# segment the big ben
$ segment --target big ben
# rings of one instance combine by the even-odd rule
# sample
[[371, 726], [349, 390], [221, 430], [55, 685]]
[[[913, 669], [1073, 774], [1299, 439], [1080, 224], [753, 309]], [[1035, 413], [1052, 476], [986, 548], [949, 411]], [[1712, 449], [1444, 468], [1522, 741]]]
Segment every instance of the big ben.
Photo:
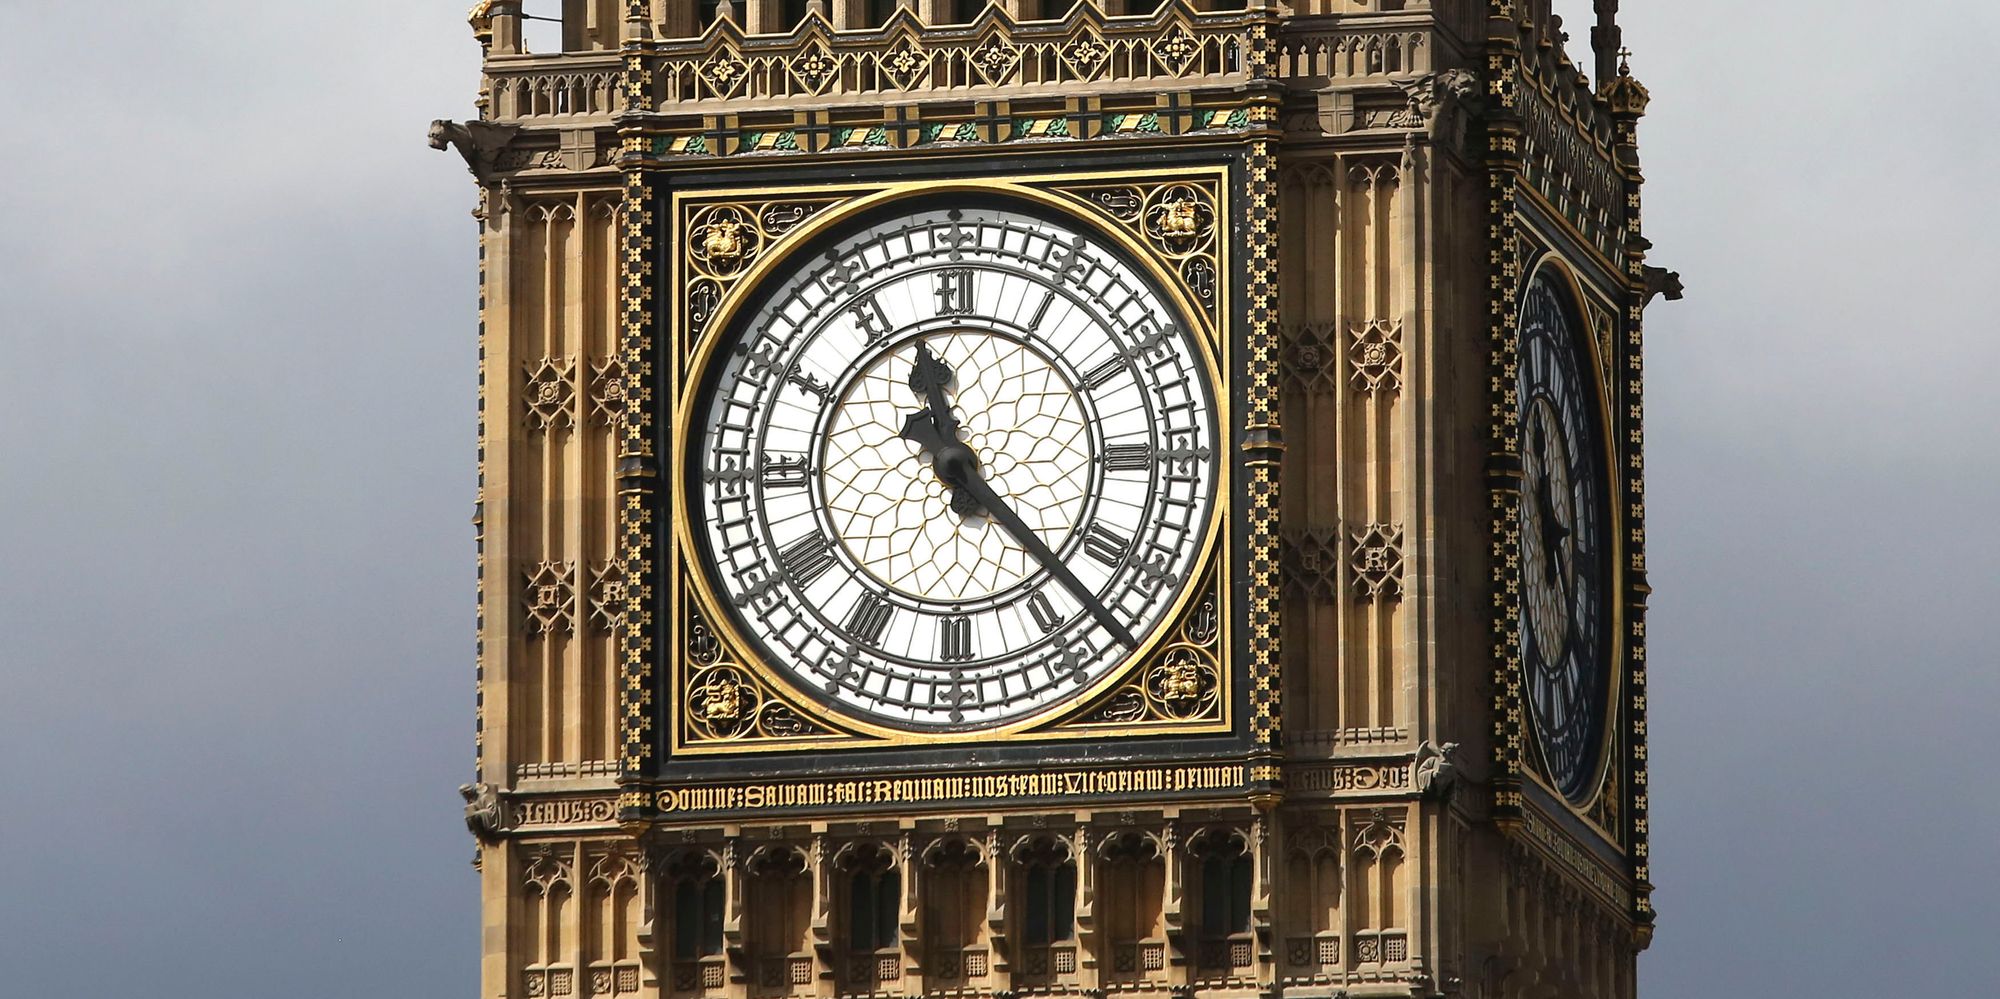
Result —
[[480, 879], [484, 998], [785, 999], [1244, 996], [1628, 999], [1653, 925], [1648, 872], [1642, 326], [1647, 301], [1678, 286], [1645, 260], [1637, 129], [1649, 97], [1630, 71], [1614, 0], [1597, 0], [1583, 68], [1548, 0], [994, 0], [566, 0], [559, 7], [485, 0], [469, 19], [484, 58], [477, 119], [432, 127], [475, 174], [481, 260], [478, 752], [466, 799]]

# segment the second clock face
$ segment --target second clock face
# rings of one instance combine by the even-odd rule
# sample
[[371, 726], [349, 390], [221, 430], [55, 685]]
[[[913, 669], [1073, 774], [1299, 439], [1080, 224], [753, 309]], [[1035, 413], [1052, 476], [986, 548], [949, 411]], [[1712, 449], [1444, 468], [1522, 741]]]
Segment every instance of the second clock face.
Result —
[[1519, 410], [1524, 482], [1520, 522], [1523, 596], [1520, 627], [1529, 706], [1547, 769], [1561, 792], [1573, 800], [1586, 798], [1600, 758], [1609, 681], [1609, 519], [1604, 454], [1588, 360], [1557, 280], [1545, 273], [1529, 285], [1520, 320]]
[[761, 304], [724, 333], [695, 412], [689, 516], [704, 539], [711, 583], [766, 662], [829, 703], [881, 725], [909, 729], [977, 729], [1025, 718], [1088, 688], [1137, 653], [1192, 582], [1211, 539], [1218, 456], [1212, 364], [1152, 280], [1100, 234], [1051, 214], [1006, 207], [938, 206], [891, 215], [837, 238], [767, 279]]

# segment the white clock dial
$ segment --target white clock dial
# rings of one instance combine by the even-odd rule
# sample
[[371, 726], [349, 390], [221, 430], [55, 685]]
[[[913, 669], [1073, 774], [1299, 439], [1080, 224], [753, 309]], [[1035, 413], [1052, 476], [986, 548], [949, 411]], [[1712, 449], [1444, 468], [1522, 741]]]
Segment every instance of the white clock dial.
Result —
[[969, 729], [1008, 724], [1076, 695], [1137, 654], [1192, 581], [1211, 538], [1219, 456], [1212, 365], [1149, 278], [1102, 236], [1052, 214], [994, 206], [937, 206], [884, 218], [838, 236], [767, 280], [757, 306], [721, 335], [695, 417], [690, 494], [712, 585], [765, 662], [823, 701], [880, 725], [912, 729]]

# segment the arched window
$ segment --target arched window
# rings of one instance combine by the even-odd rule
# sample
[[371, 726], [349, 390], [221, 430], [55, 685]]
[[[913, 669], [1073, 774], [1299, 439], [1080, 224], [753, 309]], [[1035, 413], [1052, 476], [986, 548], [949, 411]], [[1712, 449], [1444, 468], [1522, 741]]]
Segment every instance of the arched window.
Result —
[[1134, 830], [1110, 834], [1098, 848], [1098, 885], [1094, 913], [1103, 940], [1108, 944], [1111, 958], [1107, 979], [1119, 982], [1159, 982], [1168, 972], [1162, 922], [1165, 873], [1159, 841], [1151, 835]]
[[1190, 854], [1197, 866], [1198, 935], [1197, 966], [1205, 970], [1249, 967], [1254, 949], [1250, 945], [1253, 866], [1247, 839], [1241, 832], [1227, 829], [1207, 829], [1196, 835], [1189, 843]]
[[1016, 848], [1014, 858], [1022, 873], [1022, 918], [1023, 940], [1029, 946], [1042, 946], [1070, 940], [1074, 934], [1077, 871], [1068, 843], [1054, 837], [1039, 837], [1024, 842]]
[[679, 855], [669, 865], [668, 876], [672, 896], [673, 928], [673, 956], [676, 961], [691, 961], [720, 954], [722, 949], [723, 903], [723, 883], [719, 875], [720, 865], [715, 857], [704, 851]]
[[960, 837], [945, 837], [931, 843], [923, 852], [923, 937], [926, 950], [926, 976], [941, 982], [969, 982], [985, 977], [989, 967], [988, 955], [982, 943], [990, 875], [981, 845]]
[[846, 935], [848, 950], [857, 956], [897, 946], [899, 942], [899, 922], [902, 879], [891, 852], [878, 844], [857, 844], [839, 854], [836, 866], [845, 879], [847, 899]]
[[[805, 852], [787, 844], [769, 844], [753, 850], [744, 865], [746, 884], [742, 914], [747, 967], [755, 987], [751, 995], [787, 994], [810, 978], [812, 880]], [[704, 967], [704, 988], [723, 988], [721, 975], [713, 975]]]

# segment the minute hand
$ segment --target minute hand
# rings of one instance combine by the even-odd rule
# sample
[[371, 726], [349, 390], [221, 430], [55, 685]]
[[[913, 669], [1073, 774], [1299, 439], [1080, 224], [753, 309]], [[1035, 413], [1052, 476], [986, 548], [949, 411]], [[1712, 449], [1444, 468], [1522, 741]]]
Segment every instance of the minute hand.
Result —
[[975, 473], [959, 486], [968, 493], [1041, 563], [1044, 568], [1075, 595], [1100, 623], [1116, 638], [1128, 647], [1136, 647], [1138, 642], [1091, 590], [1084, 585], [1059, 558], [1001, 497]]

